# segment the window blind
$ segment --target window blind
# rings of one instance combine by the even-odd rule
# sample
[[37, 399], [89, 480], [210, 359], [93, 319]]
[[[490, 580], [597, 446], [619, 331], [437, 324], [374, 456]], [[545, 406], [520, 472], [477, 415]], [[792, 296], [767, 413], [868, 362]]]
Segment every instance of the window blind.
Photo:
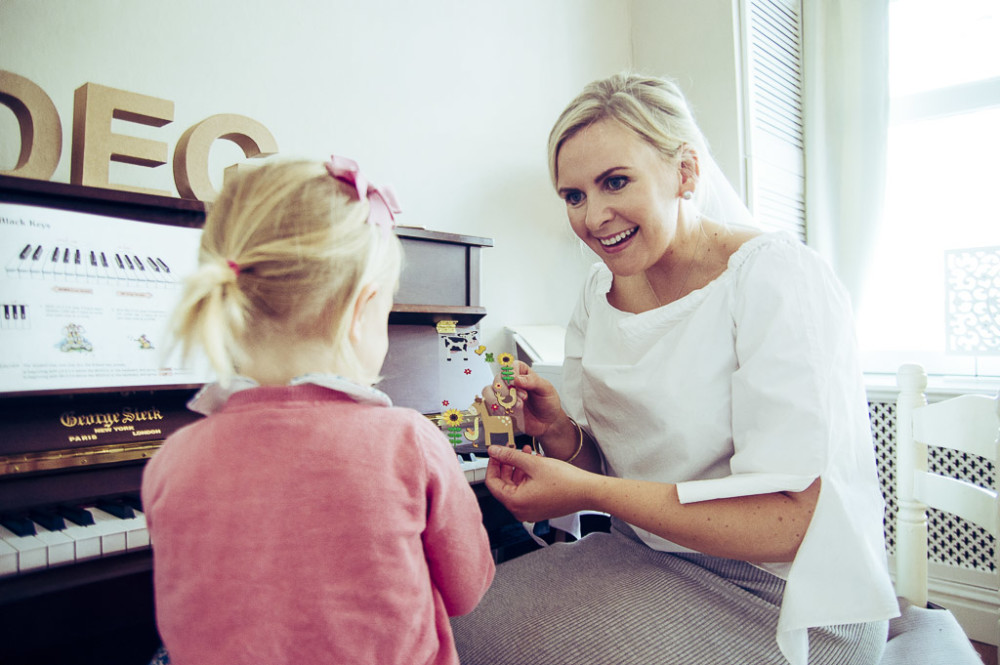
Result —
[[746, 107], [746, 150], [749, 206], [762, 226], [768, 229], [783, 229], [805, 240], [805, 180], [803, 127], [802, 0], [742, 0], [741, 5], [741, 22], [744, 35], [744, 96]]

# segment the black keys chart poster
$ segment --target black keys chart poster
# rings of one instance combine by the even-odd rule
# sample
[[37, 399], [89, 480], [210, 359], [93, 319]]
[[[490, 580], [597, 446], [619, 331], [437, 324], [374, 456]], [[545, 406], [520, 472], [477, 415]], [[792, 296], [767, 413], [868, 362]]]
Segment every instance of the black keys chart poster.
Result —
[[0, 202], [0, 241], [2, 268], [0, 278], [0, 393], [175, 386], [208, 382], [206, 369], [182, 366], [177, 353], [167, 355], [169, 318], [180, 295], [185, 276], [195, 269], [201, 229], [135, 221], [80, 212]]

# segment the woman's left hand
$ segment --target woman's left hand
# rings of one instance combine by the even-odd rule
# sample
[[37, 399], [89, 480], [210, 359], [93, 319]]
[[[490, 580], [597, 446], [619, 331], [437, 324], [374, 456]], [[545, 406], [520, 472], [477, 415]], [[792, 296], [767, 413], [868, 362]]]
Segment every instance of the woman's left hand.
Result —
[[503, 504], [518, 520], [535, 522], [570, 514], [587, 508], [588, 487], [602, 477], [559, 460], [532, 454], [529, 445], [522, 451], [502, 446], [489, 446], [490, 461], [486, 471], [485, 484], [495, 498]]

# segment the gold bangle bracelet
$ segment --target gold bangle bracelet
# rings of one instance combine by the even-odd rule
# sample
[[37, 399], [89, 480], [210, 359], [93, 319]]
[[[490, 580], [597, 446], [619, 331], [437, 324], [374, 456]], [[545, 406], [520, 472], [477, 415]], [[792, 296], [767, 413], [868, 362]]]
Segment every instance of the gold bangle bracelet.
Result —
[[578, 438], [579, 436], [578, 446], [575, 452], [565, 461], [568, 463], [572, 463], [578, 456], [581, 453], [583, 445], [583, 435], [581, 426], [574, 420], [571, 417], [570, 420], [576, 427], [578, 431]]
[[[570, 420], [576, 427], [578, 431], [578, 445], [576, 450], [565, 462], [570, 463], [572, 462], [578, 457], [582, 450], [583, 444], [583, 435], [581, 426], [574, 420], [571, 417]], [[545, 454], [544, 450], [539, 442], [532, 436], [532, 447], [535, 453], [544, 456]]]

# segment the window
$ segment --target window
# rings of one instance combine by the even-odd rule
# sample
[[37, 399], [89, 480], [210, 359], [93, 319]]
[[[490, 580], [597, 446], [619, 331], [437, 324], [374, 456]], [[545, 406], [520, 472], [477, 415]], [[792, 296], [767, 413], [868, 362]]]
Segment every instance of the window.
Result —
[[744, 93], [747, 100], [747, 149], [748, 203], [756, 218], [764, 228], [785, 230], [801, 238], [805, 239], [804, 161], [802, 66], [802, 25], [801, 4], [799, 0], [748, 0], [740, 4], [747, 47], [744, 65]]
[[[858, 329], [867, 372], [894, 372], [901, 361], [920, 361], [931, 373], [971, 376], [1000, 376], [1000, 211], [997, 192], [1000, 188], [1000, 19], [1000, 0], [891, 0], [889, 7], [890, 124], [888, 136], [886, 194], [883, 219], [875, 240], [875, 253], [859, 304]], [[957, 296], [977, 300], [980, 351], [971, 351], [976, 345], [954, 345], [955, 326], [948, 323]], [[971, 270], [978, 275], [974, 289], [963, 284]], [[956, 274], [956, 258], [965, 260]]]

